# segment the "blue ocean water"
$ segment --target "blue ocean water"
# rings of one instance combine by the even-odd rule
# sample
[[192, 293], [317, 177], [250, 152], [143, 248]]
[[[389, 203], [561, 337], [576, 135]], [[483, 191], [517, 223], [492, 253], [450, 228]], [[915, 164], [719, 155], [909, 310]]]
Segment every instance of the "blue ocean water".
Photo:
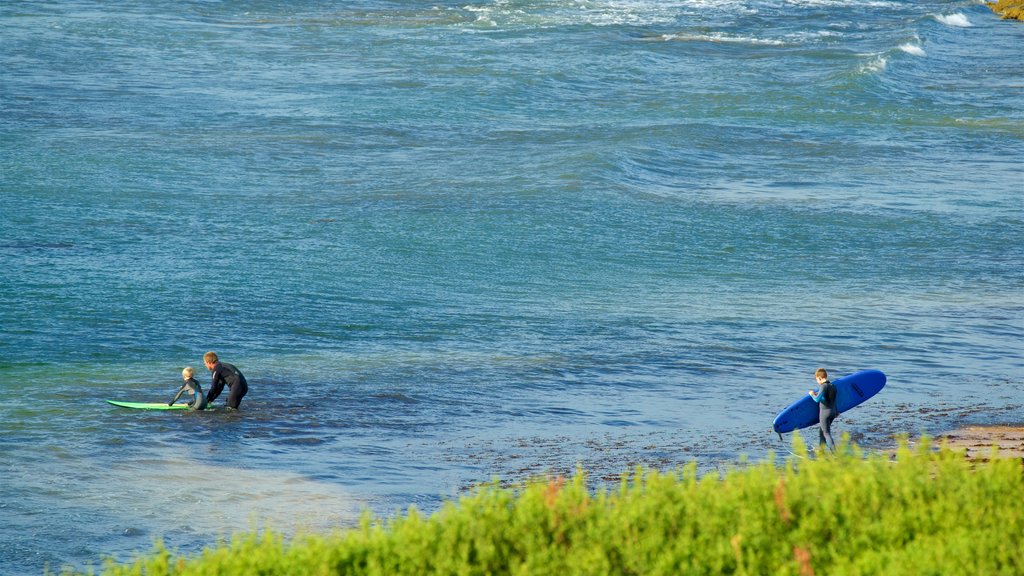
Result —
[[[1023, 25], [1001, 20], [977, 2], [856, 0], [566, 0], [119, 3], [13, 2], [0, 7], [0, 455], [0, 565], [5, 574], [32, 574], [131, 558], [159, 540], [189, 555], [239, 530], [269, 525], [287, 533], [352, 526], [365, 509], [385, 517], [412, 504], [428, 511], [477, 482], [587, 469], [597, 484], [637, 464], [664, 467], [695, 461], [706, 471], [789, 448], [769, 433], [773, 415], [809, 388], [819, 365], [838, 375], [869, 367], [884, 370], [890, 382], [878, 398], [837, 420], [836, 428], [869, 447], [885, 448], [897, 433], [939, 433], [960, 424], [1024, 423], [1024, 171]], [[252, 386], [238, 413], [146, 413], [114, 408], [103, 400], [170, 401], [186, 364], [200, 369], [207, 349], [242, 368]]]

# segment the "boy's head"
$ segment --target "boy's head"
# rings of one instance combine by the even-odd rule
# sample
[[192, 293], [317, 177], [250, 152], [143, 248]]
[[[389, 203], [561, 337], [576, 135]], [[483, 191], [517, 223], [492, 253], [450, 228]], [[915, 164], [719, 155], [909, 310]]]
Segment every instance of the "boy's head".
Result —
[[187, 380], [193, 378], [194, 373], [194, 369], [191, 367], [185, 367], [182, 371], [182, 376], [184, 380]]
[[818, 368], [815, 373], [815, 378], [819, 381], [823, 381], [828, 380], [828, 376], [827, 371], [823, 368]]
[[212, 367], [217, 364], [219, 360], [217, 354], [212, 351], [205, 353], [203, 359], [204, 363], [207, 368], [212, 370]]

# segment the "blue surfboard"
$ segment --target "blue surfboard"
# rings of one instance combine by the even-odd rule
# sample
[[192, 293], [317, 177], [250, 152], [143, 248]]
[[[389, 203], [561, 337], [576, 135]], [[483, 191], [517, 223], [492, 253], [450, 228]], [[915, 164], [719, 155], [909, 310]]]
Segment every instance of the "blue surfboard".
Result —
[[[834, 381], [837, 393], [836, 406], [840, 414], [857, 406], [878, 393], [885, 386], [886, 376], [880, 370], [865, 370], [845, 376]], [[779, 434], [816, 425], [819, 421], [819, 408], [817, 403], [809, 394], [805, 395], [780, 412], [773, 422], [773, 430]]]

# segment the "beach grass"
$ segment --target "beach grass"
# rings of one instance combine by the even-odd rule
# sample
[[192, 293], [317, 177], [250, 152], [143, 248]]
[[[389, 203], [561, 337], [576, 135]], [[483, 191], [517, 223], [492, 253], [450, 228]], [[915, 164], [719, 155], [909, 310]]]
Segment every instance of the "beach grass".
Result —
[[[699, 475], [695, 463], [670, 471], [635, 469], [617, 484], [592, 488], [582, 470], [570, 478], [540, 478], [515, 487], [504, 487], [497, 482], [479, 487], [427, 517], [413, 508], [393, 519], [381, 520], [365, 515], [359, 528], [287, 539], [270, 530], [250, 531], [192, 557], [177, 555], [158, 543], [151, 553], [125, 565], [109, 561], [100, 572], [106, 575], [417, 575], [432, 574], [461, 575], [740, 574], [807, 575], [880, 574], [1024, 574], [1024, 479], [1020, 458], [966, 459], [963, 452], [934, 446], [926, 439], [912, 446], [905, 439], [894, 452], [867, 454], [843, 439], [838, 455], [793, 456], [756, 463], [741, 462], [722, 472]], [[793, 453], [807, 453], [798, 435], [794, 436]]]

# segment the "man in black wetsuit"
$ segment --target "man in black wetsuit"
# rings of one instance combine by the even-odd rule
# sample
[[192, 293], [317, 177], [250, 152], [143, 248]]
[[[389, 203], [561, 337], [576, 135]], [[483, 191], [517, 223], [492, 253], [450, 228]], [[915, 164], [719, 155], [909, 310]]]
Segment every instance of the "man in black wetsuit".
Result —
[[248, 391], [248, 386], [245, 377], [234, 365], [219, 361], [218, 356], [212, 351], [206, 353], [203, 358], [205, 366], [211, 373], [211, 386], [206, 398], [208, 403], [212, 403], [220, 394], [226, 384], [230, 388], [226, 405], [230, 408], [238, 409], [242, 399]]

